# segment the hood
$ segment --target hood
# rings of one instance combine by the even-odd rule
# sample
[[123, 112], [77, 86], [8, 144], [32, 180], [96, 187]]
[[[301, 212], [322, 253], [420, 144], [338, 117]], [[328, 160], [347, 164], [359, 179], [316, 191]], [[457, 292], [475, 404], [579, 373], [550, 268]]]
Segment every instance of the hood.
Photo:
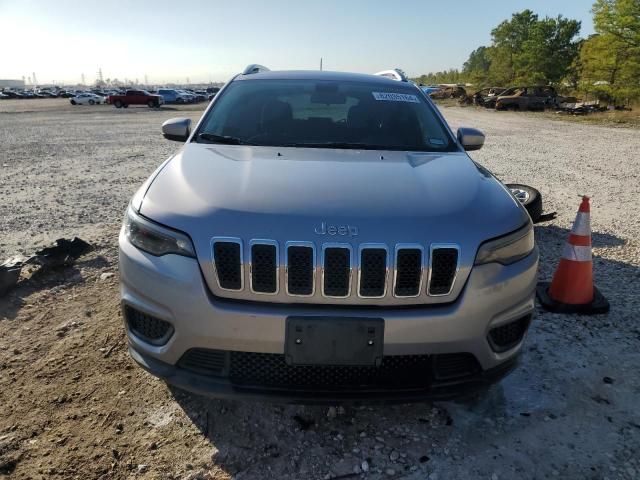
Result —
[[157, 222], [189, 233], [200, 258], [210, 257], [210, 238], [217, 236], [272, 239], [283, 242], [289, 240], [325, 242], [349, 242], [355, 245], [368, 242], [401, 243], [464, 243], [460, 260], [473, 262], [478, 245], [485, 240], [516, 230], [528, 220], [526, 211], [491, 174], [473, 162], [465, 152], [434, 153], [385, 152], [364, 150], [312, 149], [269, 147], [235, 146], [188, 143], [160, 171], [150, 185], [142, 201], [140, 213]]

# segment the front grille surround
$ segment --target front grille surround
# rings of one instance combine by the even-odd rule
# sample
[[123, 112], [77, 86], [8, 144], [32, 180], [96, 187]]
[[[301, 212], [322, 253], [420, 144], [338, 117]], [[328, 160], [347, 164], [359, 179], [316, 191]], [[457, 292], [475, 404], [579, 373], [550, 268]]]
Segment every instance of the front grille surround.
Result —
[[[456, 298], [464, 286], [464, 279], [457, 278], [462, 264], [461, 248], [455, 243], [401, 243], [395, 244], [375, 243], [304, 241], [280, 241], [264, 238], [244, 239], [237, 237], [221, 236], [211, 239], [211, 269], [204, 272], [213, 293], [221, 298], [288, 303], [364, 305], [424, 305], [448, 303]], [[454, 253], [440, 250], [441, 257], [438, 267], [438, 249], [454, 249]], [[219, 259], [215, 254], [225, 254], [227, 258]], [[465, 277], [468, 273], [466, 266], [462, 270]], [[232, 261], [229, 260], [229, 252], [233, 252]], [[334, 276], [327, 281], [327, 273]], [[254, 254], [259, 261], [254, 265]]]
[[[289, 241], [285, 243], [285, 252], [286, 252], [284, 268], [285, 268], [285, 288], [287, 295], [295, 297], [311, 297], [315, 295], [316, 289], [316, 281], [317, 261], [316, 248], [314, 242], [302, 241]], [[293, 268], [291, 257], [291, 252], [290, 248], [295, 248], [298, 247], [311, 249], [311, 282], [309, 294], [305, 294], [291, 291], [290, 286], [290, 281], [294, 281], [294, 274], [289, 270]]]
[[[431, 244], [430, 248], [429, 263], [430, 266], [429, 271], [426, 291], [428, 296], [435, 297], [447, 296], [450, 295], [454, 287], [460, 267], [460, 246], [452, 243], [438, 243], [436, 244]], [[434, 275], [434, 254], [436, 251], [441, 249], [450, 250], [454, 250], [457, 252], [455, 269], [450, 279], [449, 289], [446, 291], [436, 293], [432, 293], [432, 278]]]
[[[280, 254], [278, 242], [266, 239], [254, 239], [249, 242], [249, 256], [248, 260], [249, 270], [249, 281], [251, 292], [260, 295], [276, 295], [279, 293], [280, 275], [280, 270], [279, 266], [280, 262]], [[275, 262], [273, 275], [275, 276], [275, 288], [271, 291], [266, 291], [256, 288], [256, 284], [259, 284], [254, 266], [254, 247], [260, 248], [262, 246], [275, 247]]]
[[[211, 242], [212, 262], [214, 270], [214, 274], [219, 288], [226, 291], [241, 291], [245, 289], [244, 270], [244, 260], [243, 243], [241, 239], [236, 237], [214, 237]], [[239, 288], [229, 288], [222, 285], [221, 276], [222, 272], [218, 265], [219, 259], [216, 258], [216, 244], [224, 244], [226, 243], [239, 245], [239, 263], [240, 267], [239, 272], [240, 277]]]
[[[422, 294], [426, 267], [425, 260], [424, 248], [421, 244], [407, 243], [402, 243], [395, 246], [394, 261], [394, 271], [393, 292], [393, 296], [397, 298], [416, 298]], [[404, 294], [398, 292], [398, 283], [400, 279], [398, 264], [399, 264], [398, 257], [404, 251], [412, 251], [414, 250], [418, 250], [420, 254], [420, 265], [419, 279], [415, 288], [416, 294]]]
[[[347, 298], [351, 296], [352, 288], [352, 277], [354, 261], [353, 249], [351, 245], [346, 243], [326, 243], [322, 245], [321, 260], [321, 289], [323, 297], [332, 298]], [[327, 274], [327, 250], [346, 250], [348, 253], [348, 262], [345, 294], [342, 295], [327, 293], [327, 282], [330, 278]]]
[[[387, 295], [389, 284], [389, 267], [390, 263], [389, 252], [387, 245], [379, 243], [364, 243], [359, 246], [358, 255], [360, 269], [358, 267], [358, 280], [357, 293], [359, 298], [383, 298]], [[381, 295], [367, 295], [362, 292], [364, 284], [366, 280], [363, 276], [363, 254], [368, 251], [372, 251], [373, 250], [384, 250], [385, 254], [384, 283], [383, 290]]]

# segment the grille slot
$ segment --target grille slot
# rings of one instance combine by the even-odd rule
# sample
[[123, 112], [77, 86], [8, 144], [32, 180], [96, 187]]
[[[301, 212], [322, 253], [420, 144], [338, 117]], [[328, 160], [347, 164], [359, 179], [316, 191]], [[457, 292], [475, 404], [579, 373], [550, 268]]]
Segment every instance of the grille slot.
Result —
[[312, 295], [314, 291], [314, 271], [315, 265], [313, 248], [309, 246], [296, 245], [292, 245], [287, 248], [287, 293], [291, 295], [308, 296]]
[[396, 252], [396, 270], [394, 291], [394, 295], [398, 297], [411, 297], [419, 295], [422, 275], [422, 249], [418, 248], [399, 248]]
[[278, 292], [277, 257], [278, 250], [275, 244], [268, 244], [256, 243], [251, 246], [251, 287], [254, 292], [259, 293], [273, 294]]
[[347, 297], [350, 293], [351, 265], [351, 253], [350, 249], [342, 247], [326, 247], [323, 252], [324, 262], [323, 285], [323, 291], [324, 295], [332, 297]]
[[241, 290], [243, 287], [242, 264], [241, 245], [238, 241], [218, 241], [214, 243], [213, 251], [214, 261], [219, 283], [221, 288], [229, 290]]
[[360, 260], [359, 295], [362, 297], [383, 297], [386, 291], [387, 271], [387, 250], [383, 248], [367, 248], [361, 250]]
[[453, 353], [451, 354], [439, 354], [434, 356], [434, 361], [433, 365], [434, 371], [434, 377], [439, 380], [445, 380], [459, 378], [471, 375], [479, 371], [480, 367], [475, 357], [469, 353]]
[[173, 333], [173, 326], [168, 322], [146, 314], [127, 305], [124, 312], [129, 328], [135, 335], [148, 343], [155, 345], [164, 345]]
[[327, 365], [293, 366], [286, 363], [284, 355], [233, 351], [230, 356], [230, 365], [229, 378], [236, 385], [258, 386], [276, 388], [340, 390], [346, 388], [360, 389], [373, 388], [424, 388], [430, 386], [431, 376], [431, 358], [427, 355], [384, 356], [380, 367], [370, 366], [343, 366]]
[[431, 253], [431, 270], [428, 290], [428, 294], [433, 296], [444, 295], [448, 295], [451, 291], [458, 267], [458, 261], [459, 253], [457, 248], [449, 247], [434, 247]]
[[489, 333], [489, 342], [491, 345], [493, 350], [497, 352], [503, 352], [512, 348], [518, 344], [522, 339], [529, 325], [531, 319], [530, 315], [494, 328]]
[[203, 349], [199, 348], [195, 348], [187, 351], [181, 358], [178, 364], [181, 367], [203, 375], [221, 375], [225, 374], [227, 352], [218, 350]]

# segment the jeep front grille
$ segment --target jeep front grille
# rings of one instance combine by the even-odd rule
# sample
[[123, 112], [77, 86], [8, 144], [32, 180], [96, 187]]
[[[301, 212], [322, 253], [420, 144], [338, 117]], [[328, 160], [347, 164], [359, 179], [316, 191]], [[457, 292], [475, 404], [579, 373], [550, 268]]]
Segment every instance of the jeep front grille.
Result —
[[[415, 299], [404, 302], [418, 304], [431, 302], [415, 300], [420, 297], [449, 296], [453, 290], [459, 266], [459, 247], [449, 244], [422, 245], [418, 244], [399, 244], [392, 246], [381, 244], [365, 243], [356, 247], [346, 243], [328, 243], [319, 245], [306, 241], [288, 241], [281, 250], [279, 243], [273, 240], [254, 239], [244, 244], [240, 238], [218, 237], [213, 240], [212, 254], [215, 277], [218, 287], [225, 292], [213, 292], [232, 298], [251, 298], [251, 294], [262, 295], [278, 295], [283, 298], [292, 297], [321, 297], [334, 299], [336, 303], [367, 303], [363, 300], [351, 302], [347, 299]], [[229, 295], [235, 292], [239, 295]]]

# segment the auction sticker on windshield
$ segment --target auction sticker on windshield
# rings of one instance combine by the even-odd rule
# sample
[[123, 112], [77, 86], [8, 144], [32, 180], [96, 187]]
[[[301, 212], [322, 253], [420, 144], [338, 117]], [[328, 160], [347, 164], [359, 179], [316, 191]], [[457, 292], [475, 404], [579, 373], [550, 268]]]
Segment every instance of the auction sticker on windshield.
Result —
[[372, 92], [373, 97], [378, 101], [392, 101], [399, 102], [420, 103], [419, 99], [415, 95], [411, 94], [396, 93], [390, 92]]

